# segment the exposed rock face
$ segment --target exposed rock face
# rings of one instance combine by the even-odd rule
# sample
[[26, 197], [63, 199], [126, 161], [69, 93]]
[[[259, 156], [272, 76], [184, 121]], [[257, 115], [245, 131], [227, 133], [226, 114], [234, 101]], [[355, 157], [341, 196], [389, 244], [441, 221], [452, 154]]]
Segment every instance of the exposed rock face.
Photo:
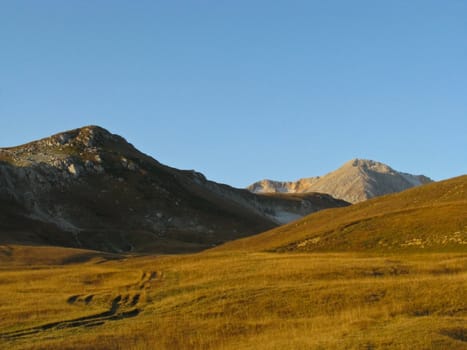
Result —
[[333, 172], [321, 177], [304, 178], [294, 182], [281, 182], [269, 180], [263, 180], [255, 183], [247, 188], [254, 193], [296, 193], [319, 192], [330, 194], [332, 196], [353, 203], [360, 202], [378, 196], [402, 191], [412, 187], [432, 182], [431, 178], [421, 175], [413, 175], [399, 172], [382, 163], [376, 162], [371, 160], [355, 159], [346, 163], [340, 168]]
[[59, 134], [18, 147], [0, 149], [0, 242], [39, 244], [51, 244], [81, 247], [111, 251], [127, 251], [138, 250], [166, 252], [196, 251], [232, 239], [260, 232], [318, 210], [349, 204], [326, 195], [313, 193], [302, 195], [281, 196], [259, 195], [209, 181], [201, 174], [194, 171], [184, 171], [168, 167], [141, 153], [120, 137], [94, 125]]

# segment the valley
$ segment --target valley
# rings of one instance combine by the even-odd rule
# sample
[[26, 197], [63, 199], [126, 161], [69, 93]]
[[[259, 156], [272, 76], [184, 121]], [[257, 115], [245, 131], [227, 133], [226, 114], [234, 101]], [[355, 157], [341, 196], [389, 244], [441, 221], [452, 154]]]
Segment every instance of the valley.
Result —
[[[12, 255], [15, 266], [1, 264], [0, 275], [1, 347], [11, 349], [280, 349], [288, 348], [299, 349], [466, 349], [467, 313], [466, 297], [467, 257], [465, 253], [392, 254], [388, 255], [356, 253], [271, 253], [231, 251], [219, 253], [212, 252], [180, 256], [121, 257], [115, 260], [92, 257], [89, 261], [63, 265], [45, 261], [40, 265], [24, 265]], [[74, 253], [69, 249], [70, 261]]]

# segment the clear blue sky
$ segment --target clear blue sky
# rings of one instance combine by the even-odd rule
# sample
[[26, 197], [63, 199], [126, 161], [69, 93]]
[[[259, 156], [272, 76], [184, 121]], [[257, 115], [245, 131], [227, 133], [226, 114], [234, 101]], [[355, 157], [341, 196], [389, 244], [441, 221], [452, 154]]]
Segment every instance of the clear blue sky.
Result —
[[123, 136], [141, 150], [168, 165], [201, 171], [210, 179], [241, 187], [263, 178], [287, 180], [323, 174], [356, 157], [382, 161], [401, 171], [426, 174], [438, 180], [467, 173], [467, 0], [384, 0], [228, 1], [60, 0], [0, 1], [0, 146], [12, 146], [65, 130], [95, 123]]

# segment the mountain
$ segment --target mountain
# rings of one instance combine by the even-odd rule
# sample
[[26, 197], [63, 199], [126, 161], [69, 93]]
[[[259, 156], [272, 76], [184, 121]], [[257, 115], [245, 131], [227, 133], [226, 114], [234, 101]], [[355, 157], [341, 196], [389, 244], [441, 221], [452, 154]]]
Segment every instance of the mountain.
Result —
[[467, 252], [467, 174], [450, 180], [428, 184], [397, 193], [372, 199], [344, 208], [331, 209], [312, 214], [300, 220], [252, 237], [228, 243], [218, 249], [224, 250], [239, 249], [278, 251], [309, 251], [314, 252], [337, 251], [373, 251], [398, 253], [406, 251], [427, 252], [450, 251]]
[[289, 195], [259, 195], [243, 190], [209, 181], [199, 172], [174, 169], [164, 165], [137, 150], [123, 138], [97, 126], [89, 126], [58, 134], [20, 146], [0, 149], [0, 243], [41, 244], [85, 248], [114, 252], [129, 251], [146, 251], [166, 253], [190, 251], [197, 251], [233, 239], [261, 232], [320, 209], [348, 205], [345, 201], [335, 199], [328, 195], [316, 193]]
[[294, 182], [282, 182], [270, 180], [264, 180], [254, 183], [247, 188], [254, 193], [296, 193], [319, 192], [330, 194], [332, 196], [353, 203], [357, 203], [368, 199], [386, 194], [398, 192], [405, 190], [412, 187], [432, 182], [431, 178], [421, 175], [415, 175], [399, 172], [382, 163], [369, 160], [355, 159], [346, 163], [340, 168], [321, 177], [316, 177], [304, 178]]

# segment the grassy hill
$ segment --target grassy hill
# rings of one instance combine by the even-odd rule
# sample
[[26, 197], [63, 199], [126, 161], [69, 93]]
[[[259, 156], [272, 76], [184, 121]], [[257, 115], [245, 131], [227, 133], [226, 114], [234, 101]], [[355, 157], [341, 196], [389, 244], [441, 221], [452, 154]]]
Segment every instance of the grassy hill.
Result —
[[418, 187], [399, 193], [381, 197], [348, 207], [322, 211], [259, 235], [231, 242], [214, 250], [233, 250], [237, 249], [255, 251], [304, 251], [315, 252], [338, 251], [373, 251], [377, 252], [432, 251], [467, 251], [467, 175]]

